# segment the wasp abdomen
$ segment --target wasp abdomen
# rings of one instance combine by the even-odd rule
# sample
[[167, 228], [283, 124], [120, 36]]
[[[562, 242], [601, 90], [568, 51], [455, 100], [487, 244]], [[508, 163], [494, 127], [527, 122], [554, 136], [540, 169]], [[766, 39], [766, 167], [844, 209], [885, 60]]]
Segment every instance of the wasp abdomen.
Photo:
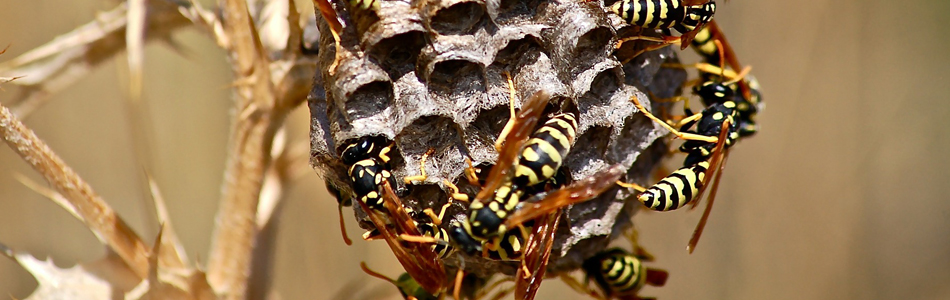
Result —
[[691, 201], [705, 182], [705, 173], [709, 166], [709, 161], [702, 161], [691, 166], [681, 168], [664, 178], [658, 183], [652, 186], [638, 196], [638, 200], [651, 209], [659, 211], [665, 211], [674, 210], [683, 206]]
[[717, 5], [712, 1], [703, 4], [688, 6], [684, 6], [681, 0], [621, 0], [612, 5], [609, 10], [618, 15], [629, 24], [650, 29], [675, 29], [683, 33], [691, 31], [697, 27], [712, 20]]
[[553, 177], [563, 162], [576, 136], [577, 122], [573, 113], [562, 113], [553, 117], [533, 134], [522, 151], [520, 160], [516, 168], [514, 183], [519, 187], [527, 187], [536, 185]]
[[607, 292], [611, 295], [633, 295], [646, 284], [646, 269], [641, 260], [621, 249], [616, 248], [601, 253], [585, 262], [584, 265], [585, 271]]

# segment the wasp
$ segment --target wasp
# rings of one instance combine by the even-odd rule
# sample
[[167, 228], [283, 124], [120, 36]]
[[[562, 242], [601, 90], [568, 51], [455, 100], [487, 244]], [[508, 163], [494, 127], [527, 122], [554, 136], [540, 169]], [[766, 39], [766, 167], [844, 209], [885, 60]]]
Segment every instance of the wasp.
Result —
[[677, 137], [685, 140], [679, 150], [688, 154], [682, 167], [647, 189], [634, 184], [618, 182], [621, 186], [633, 188], [642, 192], [636, 198], [650, 209], [661, 211], [675, 210], [695, 200], [693, 206], [697, 205], [706, 189], [709, 178], [714, 176], [711, 193], [707, 202], [707, 206], [687, 247], [690, 254], [694, 250], [710, 213], [723, 168], [728, 157], [727, 148], [732, 146], [739, 137], [736, 120], [738, 116], [735, 101], [726, 101], [710, 105], [701, 112], [682, 119], [680, 128], [686, 128], [685, 132], [677, 130], [645, 109], [636, 98], [632, 98], [632, 102], [646, 116], [664, 127]]
[[[384, 181], [394, 184], [390, 170], [390, 153], [394, 144], [385, 137], [377, 136], [366, 136], [349, 143], [341, 153], [340, 157], [344, 165], [348, 166], [348, 175], [353, 184], [353, 191], [359, 202], [366, 203], [371, 209], [379, 209], [383, 206], [379, 191], [379, 185]], [[327, 191], [337, 199], [341, 230], [343, 234], [344, 242], [348, 245], [353, 244], [346, 235], [342, 212], [342, 207], [352, 205], [352, 196], [343, 194], [340, 189], [327, 180], [326, 185]]]
[[[601, 194], [613, 185], [625, 173], [625, 169], [618, 165], [596, 175], [548, 192], [543, 192], [533, 197], [541, 200], [530, 199], [506, 219], [503, 225], [507, 228], [518, 228], [522, 230], [510, 230], [503, 235], [481, 243], [475, 240], [459, 241], [458, 237], [466, 238], [468, 237], [460, 226], [453, 226], [452, 238], [454, 243], [466, 247], [465, 243], [473, 243], [480, 247], [483, 256], [499, 255], [501, 259], [522, 261], [515, 279], [515, 299], [533, 299], [544, 275], [556, 231], [561, 219], [562, 209], [569, 205], [589, 200]], [[501, 245], [496, 248], [491, 248], [493, 244]], [[496, 251], [501, 250], [494, 254], [489, 250]]]
[[[552, 117], [536, 130], [528, 136], [538, 122], [550, 97], [545, 91], [537, 92], [524, 102], [521, 111], [516, 114], [514, 109], [515, 91], [511, 76], [506, 73], [508, 82], [511, 117], [495, 143], [499, 156], [497, 163], [492, 167], [484, 181], [483, 187], [469, 206], [470, 215], [467, 221], [460, 224], [462, 229], [453, 232], [466, 253], [473, 253], [481, 250], [480, 244], [490, 241], [497, 246], [498, 237], [506, 234], [509, 229], [502, 224], [509, 214], [517, 208], [526, 193], [547, 182], [557, 174], [575, 139], [578, 125], [575, 112], [563, 112]], [[513, 242], [518, 236], [509, 236], [501, 239]], [[480, 180], [471, 175], [469, 179], [473, 183]], [[467, 174], [475, 174], [470, 166]]]
[[[666, 37], [659, 39], [641, 36], [631, 37], [623, 39], [617, 44], [617, 49], [625, 42], [632, 40], [646, 40], [662, 43], [658, 46], [652, 46], [638, 53], [661, 48], [674, 43], [680, 43], [683, 49], [691, 43], [700, 28], [712, 21], [717, 7], [715, 1], [701, 0], [620, 0], [608, 7], [608, 11], [618, 15], [629, 24], [637, 26], [643, 29], [661, 29]], [[676, 30], [682, 35], [678, 38], [672, 36], [671, 28]]]
[[[501, 147], [496, 163], [488, 173], [484, 185], [470, 205], [469, 209], [470, 213], [469, 218], [453, 229], [452, 238], [462, 251], [470, 254], [482, 251], [481, 244], [493, 237], [504, 234], [507, 230], [502, 224], [509, 213], [515, 209], [524, 191], [514, 185], [512, 178], [517, 172], [515, 167], [521, 157], [522, 150], [529, 140], [529, 135], [537, 124], [550, 97], [545, 91], [539, 91], [527, 99], [519, 113], [512, 118], [500, 137], [505, 140], [505, 146]], [[512, 108], [514, 100], [512, 97]]]
[[597, 284], [607, 299], [615, 297], [619, 299], [645, 299], [637, 296], [638, 291], [647, 285], [660, 287], [664, 285], [668, 275], [667, 271], [645, 267], [644, 262], [653, 260], [649, 258], [635, 254], [621, 248], [612, 248], [599, 253], [584, 262], [582, 267], [589, 278]]
[[[466, 233], [476, 239], [482, 241], [497, 235], [503, 235], [507, 230], [502, 224], [507, 215], [514, 211], [528, 188], [546, 181], [555, 175], [567, 154], [576, 135], [577, 123], [574, 113], [562, 113], [553, 117], [532, 134], [519, 154], [519, 160], [514, 166], [514, 176], [510, 181], [506, 180], [496, 189], [490, 199], [478, 198], [486, 193], [479, 193], [469, 207], [471, 214], [468, 223], [463, 224]], [[499, 163], [494, 168], [507, 168]], [[497, 179], [490, 177], [485, 181], [490, 182]]]
[[[660, 287], [664, 285], [670, 275], [665, 270], [646, 267], [643, 262], [654, 262], [654, 257], [644, 249], [640, 247], [637, 241], [637, 233], [635, 228], [627, 232], [627, 236], [633, 246], [631, 252], [618, 247], [604, 250], [585, 260], [581, 267], [585, 273], [585, 279], [583, 284], [567, 274], [561, 274], [561, 279], [572, 288], [584, 294], [589, 294], [598, 299], [653, 299], [639, 297], [637, 292], [647, 285]], [[589, 284], [592, 279], [600, 289], [601, 294], [589, 288]]]
[[385, 137], [375, 136], [366, 136], [348, 144], [341, 154], [341, 159], [345, 165], [349, 166], [348, 174], [353, 184], [353, 189], [358, 201], [366, 204], [373, 209], [380, 209], [382, 205], [382, 199], [379, 193], [379, 187], [384, 181], [388, 181], [391, 186], [395, 185], [392, 178], [389, 155], [394, 144]]

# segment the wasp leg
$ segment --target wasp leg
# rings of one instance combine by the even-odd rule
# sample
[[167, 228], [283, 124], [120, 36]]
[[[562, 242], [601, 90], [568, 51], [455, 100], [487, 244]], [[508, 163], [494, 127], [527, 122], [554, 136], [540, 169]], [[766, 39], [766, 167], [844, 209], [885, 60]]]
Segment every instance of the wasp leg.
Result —
[[580, 282], [575, 278], [565, 273], [559, 275], [561, 280], [571, 288], [579, 293], [588, 295], [596, 299], [606, 299], [594, 290], [590, 288], [589, 284], [585, 284]]
[[680, 139], [687, 140], [694, 140], [712, 143], [718, 143], [719, 140], [718, 137], [700, 135], [695, 133], [681, 132], [655, 116], [647, 110], [641, 105], [639, 101], [636, 97], [632, 97], [631, 100], [638, 109], [646, 116], [652, 120], [658, 123]]
[[418, 243], [431, 244], [440, 243], [441, 241], [440, 240], [433, 237], [425, 236], [419, 236], [408, 234], [400, 234], [399, 236], [401, 240], [408, 242]]
[[428, 178], [425, 166], [428, 156], [434, 153], [435, 149], [431, 148], [425, 153], [424, 153], [420, 160], [420, 165], [421, 175], [412, 176], [408, 176], [403, 179], [406, 184], [410, 184], [414, 181], [424, 181]]
[[463, 202], [469, 202], [470, 200], [468, 195], [460, 192], [457, 186], [449, 181], [444, 179], [443, 184], [452, 191], [450, 195], [449, 201], [450, 202], [446, 204], [452, 203], [454, 199], [455, 200]]
[[477, 171], [472, 162], [470, 158], [466, 158], [467, 167], [465, 169], [464, 173], [465, 177], [469, 182], [471, 184], [476, 186], [480, 186], [477, 174]]
[[647, 46], [641, 49], [622, 61], [621, 64], [626, 64], [633, 59], [642, 54], [646, 52], [657, 50], [664, 48], [668, 46], [676, 44], [680, 44], [680, 39], [675, 37], [658, 38], [639, 36], [634, 37], [626, 38], [620, 41], [615, 45], [615, 49], [619, 49], [624, 42], [634, 40], [643, 40], [660, 43], [661, 44]]
[[663, 44], [657, 49], [673, 44], [680, 44], [680, 39], [676, 37], [654, 37], [638, 35], [620, 39], [615, 46], [615, 49], [620, 49], [625, 42], [635, 41], [639, 40], [644, 41], [660, 43]]
[[443, 205], [441, 210], [439, 214], [437, 216], [431, 208], [427, 208], [423, 211], [433, 222], [436, 226], [441, 226], [443, 217], [447, 207], [452, 203], [447, 203]]
[[454, 284], [453, 295], [456, 300], [463, 299], [460, 296], [461, 287], [464, 276], [463, 270], [464, 268], [464, 263], [465, 262], [460, 259], [460, 265], [455, 277]]
[[[695, 121], [701, 118], [703, 114], [699, 113], [698, 113], [681, 119], [677, 122], [671, 125], [677, 127], [675, 128], [680, 128], [685, 124]], [[688, 107], [685, 108], [688, 109]]]
[[[650, 99], [656, 99], [655, 102], [668, 103], [684, 102], [684, 106], [687, 111], [689, 108], [689, 98], [684, 96], [677, 96], [669, 98], [661, 98], [652, 93], [653, 92], [648, 90], [646, 91]], [[673, 125], [677, 123], [670, 120], [678, 117], [676, 116], [672, 116], [667, 113], [665, 107], [660, 107], [661, 110], [660, 115], [664, 116], [667, 120], [667, 124]], [[675, 127], [680, 128], [679, 125]]]
[[630, 188], [634, 189], [639, 192], [642, 192], [646, 190], [644, 187], [634, 183], [627, 183], [619, 180], [615, 183], [618, 185], [625, 188]]
[[496, 140], [495, 147], [496, 151], [501, 152], [505, 138], [512, 128], [514, 124], [516, 117], [515, 106], [516, 92], [513, 81], [510, 74], [506, 70], [504, 74], [506, 78], [508, 86], [509, 92], [509, 100], [510, 116], [508, 121]]

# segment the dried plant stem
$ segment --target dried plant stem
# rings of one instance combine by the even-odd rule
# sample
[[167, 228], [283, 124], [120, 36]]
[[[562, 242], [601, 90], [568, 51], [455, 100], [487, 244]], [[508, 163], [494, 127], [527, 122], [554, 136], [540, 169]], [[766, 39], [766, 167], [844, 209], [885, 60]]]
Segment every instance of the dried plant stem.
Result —
[[149, 249], [137, 235], [116, 214], [106, 202], [100, 198], [98, 194], [54, 153], [48, 146], [14, 116], [9, 109], [0, 104], [0, 133], [8, 145], [38, 172], [59, 192], [63, 195], [74, 208], [80, 218], [97, 237], [101, 241], [118, 255], [140, 279], [147, 277], [149, 265], [147, 258]]
[[[12, 102], [17, 104], [11, 107], [18, 117], [25, 118], [42, 105], [50, 96], [86, 77], [102, 63], [125, 50], [128, 28], [133, 25], [132, 33], [138, 33], [139, 42], [133, 46], [139, 48], [146, 42], [157, 40], [171, 42], [170, 37], [172, 33], [189, 26], [192, 22], [179, 12], [179, 7], [169, 1], [146, 1], [147, 8], [142, 9], [144, 14], [137, 14], [141, 18], [130, 24], [128, 17], [130, 9], [125, 2], [110, 10], [99, 14], [95, 20], [81, 26], [11, 60], [0, 63], [0, 76], [22, 76], [22, 79], [10, 83], [24, 87]], [[132, 53], [141, 52], [141, 49], [130, 49]]]
[[249, 13], [245, 0], [226, 0], [221, 3], [224, 28], [229, 43], [223, 45], [229, 54], [236, 82], [234, 93], [237, 114], [232, 124], [228, 158], [226, 164], [223, 193], [218, 212], [208, 268], [208, 280], [221, 299], [245, 299], [247, 292], [247, 281], [251, 270], [252, 252], [257, 236], [256, 213], [265, 172], [271, 162], [270, 150], [277, 130], [289, 111], [287, 107], [277, 105], [276, 96], [269, 71], [269, 61], [264, 53]]

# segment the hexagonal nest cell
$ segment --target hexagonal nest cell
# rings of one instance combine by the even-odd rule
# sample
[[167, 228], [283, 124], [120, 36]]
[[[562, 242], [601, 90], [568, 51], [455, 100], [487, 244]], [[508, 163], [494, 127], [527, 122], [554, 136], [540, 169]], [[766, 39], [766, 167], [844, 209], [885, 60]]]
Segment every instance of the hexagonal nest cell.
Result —
[[[405, 202], [419, 210], [432, 207], [437, 211], [449, 197], [443, 179], [454, 183], [471, 196], [479, 190], [463, 178], [467, 157], [477, 164], [493, 164], [498, 157], [493, 145], [509, 116], [509, 91], [505, 73], [512, 76], [517, 96], [516, 106], [539, 90], [554, 95], [545, 118], [558, 111], [550, 107], [571, 107], [577, 110], [579, 124], [575, 147], [564, 160], [563, 169], [575, 180], [589, 177], [618, 163], [629, 170], [623, 180], [650, 183], [650, 174], [666, 153], [665, 131], [639, 113], [630, 100], [634, 96], [647, 104], [647, 90], [661, 98], [676, 95], [687, 74], [682, 70], [660, 68], [660, 64], [678, 60], [670, 47], [643, 54], [623, 66], [615, 55], [616, 31], [625, 24], [607, 12], [599, 1], [432, 0], [411, 2], [382, 0], [376, 13], [347, 13], [343, 2], [332, 2], [346, 27], [337, 46], [325, 21], [320, 17], [320, 71], [309, 100], [312, 117], [312, 163], [314, 168], [345, 195], [353, 192], [346, 168], [338, 156], [347, 143], [363, 136], [384, 136], [396, 143], [391, 166], [397, 191]], [[557, 234], [548, 269], [555, 272], [576, 269], [584, 259], [593, 256], [629, 226], [640, 202], [627, 200], [632, 192], [614, 187], [592, 200], [568, 208]], [[445, 262], [454, 267], [463, 258], [466, 270], [486, 275], [496, 272], [511, 273], [513, 267], [458, 253]], [[428, 179], [406, 186], [401, 179], [406, 176], [419, 175], [420, 158], [430, 149], [435, 149], [425, 164]], [[467, 206], [457, 204], [450, 207], [446, 218], [465, 219]], [[358, 205], [353, 207], [362, 227], [372, 227]], [[372, 24], [354, 18], [368, 14]]]

